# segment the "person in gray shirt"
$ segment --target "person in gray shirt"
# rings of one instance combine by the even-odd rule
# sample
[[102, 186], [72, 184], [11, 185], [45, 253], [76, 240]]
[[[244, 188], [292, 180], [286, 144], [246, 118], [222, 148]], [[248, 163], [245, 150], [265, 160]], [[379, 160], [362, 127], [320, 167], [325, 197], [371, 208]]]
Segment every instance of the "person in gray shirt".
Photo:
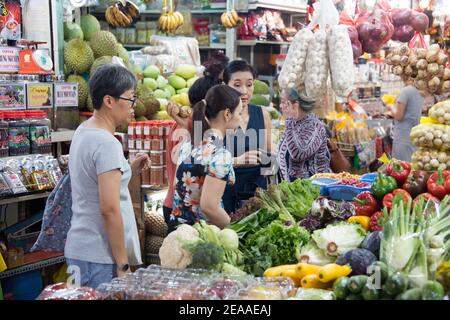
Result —
[[392, 157], [396, 159], [410, 162], [415, 148], [412, 143], [410, 137], [411, 129], [420, 123], [424, 98], [409, 78], [404, 78], [405, 87], [401, 91], [399, 96], [397, 99], [396, 107], [393, 111], [394, 124], [393, 135], [393, 140]]
[[79, 285], [97, 288], [101, 283], [110, 282], [115, 276], [121, 276], [130, 270], [129, 265], [138, 265], [142, 264], [137, 227], [128, 186], [132, 174], [139, 174], [141, 170], [148, 166], [149, 159], [147, 155], [139, 156], [130, 166], [123, 154], [122, 145], [114, 136], [115, 128], [133, 117], [135, 100], [136, 78], [128, 69], [114, 64], [107, 64], [98, 68], [90, 78], [89, 88], [94, 108], [93, 116], [77, 128], [72, 141], [69, 156], [69, 170], [71, 178], [72, 198], [72, 219], [65, 246], [65, 255], [68, 266], [78, 269]]

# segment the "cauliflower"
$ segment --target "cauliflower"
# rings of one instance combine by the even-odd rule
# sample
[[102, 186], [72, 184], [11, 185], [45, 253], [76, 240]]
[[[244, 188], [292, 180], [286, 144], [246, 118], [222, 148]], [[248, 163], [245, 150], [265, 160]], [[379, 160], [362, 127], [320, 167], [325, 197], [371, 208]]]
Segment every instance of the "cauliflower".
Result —
[[168, 268], [179, 269], [184, 269], [191, 264], [192, 260], [192, 254], [188, 251], [183, 248], [186, 243], [193, 242], [200, 240], [198, 231], [189, 225], [183, 224], [174, 231], [169, 234], [164, 240], [162, 245], [159, 251], [159, 255], [162, 267]]

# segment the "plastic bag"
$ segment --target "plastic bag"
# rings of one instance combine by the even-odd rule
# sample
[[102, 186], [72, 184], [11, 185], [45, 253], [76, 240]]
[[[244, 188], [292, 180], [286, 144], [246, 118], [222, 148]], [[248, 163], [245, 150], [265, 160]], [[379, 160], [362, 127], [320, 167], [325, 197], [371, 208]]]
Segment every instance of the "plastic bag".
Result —
[[439, 102], [432, 106], [428, 112], [429, 117], [435, 121], [437, 123], [448, 125], [450, 125], [450, 100], [447, 100]]
[[421, 147], [432, 148], [440, 150], [450, 150], [450, 126], [435, 124], [421, 124], [414, 127], [411, 131], [410, 137], [414, 145]]
[[290, 299], [291, 300], [336, 300], [336, 296], [335, 295], [332, 291], [320, 289], [303, 288], [299, 288], [295, 297]]
[[349, 36], [347, 31], [348, 27], [343, 25], [336, 25], [331, 28], [328, 38], [329, 56], [332, 87], [335, 93], [338, 97], [345, 98], [351, 93], [355, 79], [355, 75], [353, 61], [353, 51]]
[[413, 169], [417, 170], [432, 171], [440, 167], [444, 170], [450, 170], [450, 155], [446, 152], [428, 148], [418, 148], [412, 155], [412, 163]]
[[95, 290], [91, 288], [83, 287], [77, 288], [79, 287], [71, 287], [66, 283], [56, 283], [58, 284], [51, 285], [45, 288], [36, 300], [96, 300], [100, 298], [99, 293]]
[[308, 29], [303, 29], [298, 31], [293, 40], [290, 47], [285, 61], [280, 72], [278, 79], [281, 89], [295, 88], [301, 91], [303, 87], [304, 83], [307, 53], [308, 53], [308, 48], [314, 37], [313, 33]]
[[310, 30], [311, 29], [318, 25], [320, 29], [324, 29], [328, 26], [338, 25], [339, 21], [339, 14], [332, 0], [322, 0], [317, 3], [317, 2], [313, 5], [316, 12], [309, 26]]
[[309, 98], [315, 99], [325, 93], [326, 89], [326, 83], [328, 78], [329, 72], [328, 46], [327, 41], [327, 32], [324, 30], [319, 30], [314, 35], [314, 40], [309, 45], [306, 61], [306, 68], [305, 83], [306, 93]]
[[390, 40], [394, 32], [394, 27], [392, 23], [388, 12], [386, 12], [380, 9], [376, 9], [368, 15], [361, 16], [358, 20], [358, 25], [357, 29], [358, 31], [359, 39], [362, 45], [363, 51], [369, 53], [375, 53], [379, 51], [385, 43], [386, 44]]

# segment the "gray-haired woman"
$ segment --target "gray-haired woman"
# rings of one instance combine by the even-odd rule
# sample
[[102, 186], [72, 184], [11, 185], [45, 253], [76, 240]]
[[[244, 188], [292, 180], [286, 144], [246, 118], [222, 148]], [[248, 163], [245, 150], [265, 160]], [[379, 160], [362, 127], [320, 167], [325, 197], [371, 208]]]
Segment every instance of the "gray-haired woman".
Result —
[[114, 136], [115, 129], [132, 117], [134, 112], [136, 80], [133, 74], [127, 69], [118, 65], [108, 64], [98, 68], [91, 77], [89, 84], [94, 110], [94, 115], [75, 131], [70, 150], [69, 172], [71, 173], [72, 207], [73, 214], [65, 248], [65, 254], [68, 266], [77, 266], [80, 285], [96, 288], [102, 283], [109, 282], [116, 276], [120, 276], [129, 271], [129, 265], [142, 265], [137, 228], [128, 186], [132, 173], [138, 173], [148, 164], [148, 155], [140, 156], [130, 166], [124, 157], [121, 143]]
[[278, 161], [282, 178], [288, 181], [292, 181], [298, 178], [308, 178], [317, 173], [331, 172], [330, 165], [330, 153], [327, 144], [327, 135], [325, 125], [311, 112], [314, 107], [314, 101], [308, 100], [300, 95], [294, 88], [290, 90], [283, 90], [281, 97], [281, 108], [283, 113], [286, 117], [286, 128], [280, 141], [278, 156]]

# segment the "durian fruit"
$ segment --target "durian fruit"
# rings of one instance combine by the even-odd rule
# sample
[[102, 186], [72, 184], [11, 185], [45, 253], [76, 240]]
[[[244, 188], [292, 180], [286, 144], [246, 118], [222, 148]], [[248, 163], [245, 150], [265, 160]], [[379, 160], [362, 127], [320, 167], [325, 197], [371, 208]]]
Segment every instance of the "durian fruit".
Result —
[[105, 56], [95, 59], [91, 67], [90, 72], [91, 77], [93, 73], [94, 73], [95, 69], [102, 65], [111, 63], [112, 61], [112, 57], [110, 56]]
[[129, 64], [129, 55], [128, 51], [124, 48], [122, 44], [118, 43], [117, 42], [118, 57], [122, 58], [125, 64]]
[[89, 95], [89, 90], [87, 81], [82, 77], [78, 75], [71, 75], [67, 78], [66, 82], [71, 82], [78, 83], [78, 98], [79, 102], [78, 105], [80, 110], [82, 110], [86, 108], [88, 95]]
[[84, 37], [87, 42], [91, 39], [92, 35], [101, 30], [101, 27], [99, 22], [95, 16], [91, 15], [84, 15], [80, 17], [80, 26], [84, 34]]
[[128, 119], [127, 123], [119, 126], [119, 127], [116, 128], [116, 132], [123, 133], [127, 133], [128, 131], [128, 125], [130, 122], [134, 122], [138, 121], [134, 118], [130, 119]]
[[146, 253], [157, 254], [159, 253], [159, 250], [163, 244], [164, 238], [159, 236], [158, 236], [151, 235], [146, 237], [145, 244]]
[[136, 105], [134, 107], [134, 111], [135, 115], [137, 118], [142, 117], [146, 115], [146, 110], [145, 106], [141, 100], [137, 100], [136, 103]]
[[150, 234], [155, 236], [164, 237], [167, 235], [168, 229], [167, 225], [165, 222], [164, 218], [163, 213], [155, 211], [150, 211], [152, 212], [147, 212], [145, 215], [145, 223], [146, 231]]
[[89, 71], [94, 61], [94, 56], [93, 52], [89, 46], [87, 42], [77, 38], [70, 41], [65, 45], [64, 52], [64, 60], [67, 67], [69, 69], [73, 72], [79, 74]]
[[86, 105], [86, 109], [91, 112], [95, 111], [94, 110], [94, 108], [92, 100], [90, 95], [89, 94], [87, 100]]
[[117, 41], [116, 37], [111, 32], [107, 31], [99, 31], [92, 35], [90, 41], [90, 45], [94, 54], [94, 57], [97, 58], [104, 56], [118, 56], [118, 52]]

